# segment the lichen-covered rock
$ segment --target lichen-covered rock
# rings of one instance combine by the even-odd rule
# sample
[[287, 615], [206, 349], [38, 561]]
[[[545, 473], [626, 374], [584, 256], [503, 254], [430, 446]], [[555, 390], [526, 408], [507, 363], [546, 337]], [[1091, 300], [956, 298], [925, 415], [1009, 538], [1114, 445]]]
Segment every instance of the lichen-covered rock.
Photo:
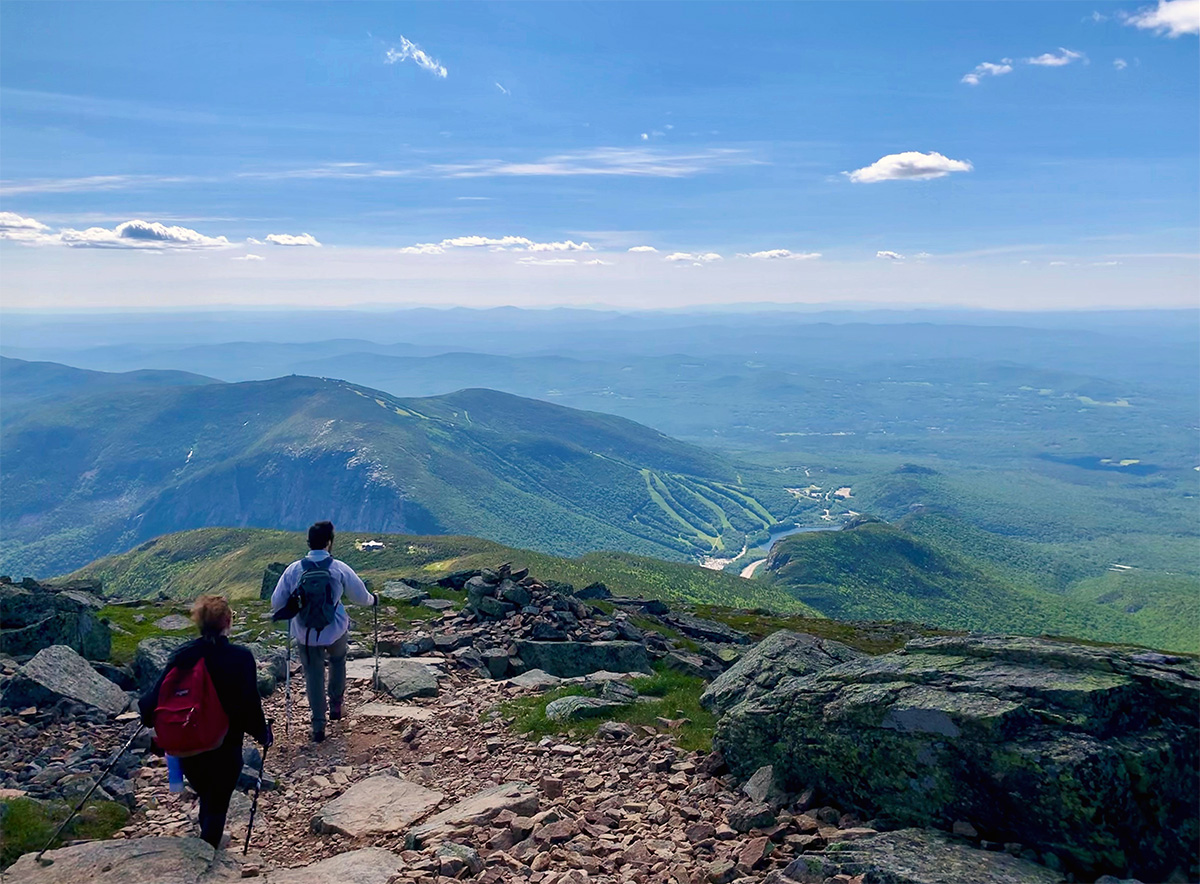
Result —
[[738, 703], [720, 721], [715, 743], [734, 772], [744, 777], [771, 763], [784, 788], [795, 790], [811, 785], [866, 817], [884, 816], [905, 825], [950, 827], [955, 821], [967, 821], [988, 841], [1021, 843], [1057, 857], [1080, 877], [1124, 872], [1148, 880], [1163, 880], [1178, 870], [1190, 879], [1196, 877], [1200, 784], [1198, 780], [1200, 668], [1194, 660], [1028, 638], [950, 637], [911, 640], [902, 651], [847, 663], [810, 675], [784, 679], [772, 693]]
[[115, 684], [94, 670], [86, 660], [69, 647], [55, 645], [40, 651], [11, 678], [6, 682], [0, 705], [14, 709], [50, 704], [65, 698], [99, 709], [110, 715], [120, 714], [129, 704], [129, 696]]
[[872, 884], [962, 884], [966, 882], [987, 882], [991, 884], [1058, 884], [1063, 876], [1045, 867], [1004, 853], [979, 850], [933, 830], [905, 829], [845, 842], [834, 842], [822, 852], [804, 856], [790, 863], [783, 873], [785, 878], [805, 884], [819, 884], [836, 875], [860, 876]]
[[644, 645], [627, 641], [563, 642], [519, 641], [517, 646], [518, 655], [528, 668], [539, 669], [561, 678], [571, 678], [585, 675], [602, 670], [613, 672], [651, 672], [649, 661]]
[[722, 674], [717, 677], [704, 693], [700, 701], [703, 706], [720, 715], [743, 700], [759, 698], [771, 692], [784, 678], [819, 672], [842, 663], [863, 658], [864, 654], [836, 641], [818, 638], [810, 635], [780, 630], [763, 639]]
[[31, 582], [29, 586], [0, 584], [0, 653], [16, 656], [32, 655], [55, 644], [69, 646], [89, 660], [104, 660], [108, 658], [111, 648], [111, 632], [109, 626], [98, 618], [96, 611], [104, 605], [97, 596], [81, 589], [58, 590]]

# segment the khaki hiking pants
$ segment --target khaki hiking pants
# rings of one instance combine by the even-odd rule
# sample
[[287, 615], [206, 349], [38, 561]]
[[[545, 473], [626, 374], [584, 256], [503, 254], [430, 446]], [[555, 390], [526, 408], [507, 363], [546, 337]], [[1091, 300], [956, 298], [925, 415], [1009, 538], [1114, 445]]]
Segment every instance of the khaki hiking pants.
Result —
[[326, 726], [326, 691], [325, 668], [327, 658], [329, 667], [328, 704], [337, 710], [342, 706], [346, 680], [346, 658], [348, 647], [348, 632], [328, 646], [315, 646], [299, 645], [299, 653], [305, 676], [306, 690], [311, 712], [311, 725], [314, 733], [323, 732]]

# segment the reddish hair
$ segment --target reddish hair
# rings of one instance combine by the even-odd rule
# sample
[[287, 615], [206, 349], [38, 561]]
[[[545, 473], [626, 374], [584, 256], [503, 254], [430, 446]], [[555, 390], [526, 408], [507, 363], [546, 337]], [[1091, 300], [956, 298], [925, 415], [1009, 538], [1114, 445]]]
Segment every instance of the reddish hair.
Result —
[[223, 596], [213, 595], [202, 595], [196, 599], [191, 610], [191, 617], [199, 629], [202, 636], [212, 636], [219, 635], [232, 625], [232, 611], [227, 601]]

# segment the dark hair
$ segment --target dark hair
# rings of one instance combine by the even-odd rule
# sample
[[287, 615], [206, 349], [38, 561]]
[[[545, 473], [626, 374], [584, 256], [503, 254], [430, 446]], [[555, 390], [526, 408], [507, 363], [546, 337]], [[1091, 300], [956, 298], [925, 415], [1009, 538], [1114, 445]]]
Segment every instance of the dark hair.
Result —
[[308, 545], [311, 550], [323, 549], [333, 541], [335, 535], [333, 522], [327, 520], [315, 522], [308, 530]]
[[229, 628], [232, 622], [232, 612], [228, 603], [224, 597], [215, 595], [202, 595], [196, 599], [191, 611], [191, 617], [199, 629], [202, 636], [210, 637], [219, 635]]

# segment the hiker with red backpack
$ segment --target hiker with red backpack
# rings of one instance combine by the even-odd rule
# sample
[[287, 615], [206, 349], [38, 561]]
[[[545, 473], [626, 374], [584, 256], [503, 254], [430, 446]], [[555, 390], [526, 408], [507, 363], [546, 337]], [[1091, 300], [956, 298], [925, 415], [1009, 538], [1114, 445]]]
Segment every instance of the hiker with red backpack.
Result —
[[258, 691], [255, 661], [249, 649], [230, 642], [228, 636], [232, 623], [232, 611], [223, 596], [203, 595], [192, 605], [192, 618], [200, 630], [200, 637], [176, 650], [155, 685], [142, 696], [139, 702], [142, 723], [155, 729], [155, 747], [179, 760], [188, 783], [200, 798], [199, 817], [202, 839], [217, 848], [221, 846], [230, 799], [243, 768], [243, 734], [248, 734], [268, 749], [274, 741], [271, 727], [265, 718]]
[[323, 742], [326, 732], [326, 658], [329, 665], [328, 698], [328, 718], [335, 721], [342, 719], [346, 676], [346, 657], [348, 649], [349, 617], [343, 603], [344, 598], [358, 605], [376, 606], [378, 601], [351, 567], [333, 557], [334, 525], [328, 521], [319, 521], [308, 529], [309, 554], [289, 566], [279, 578], [271, 600], [274, 620], [290, 620], [290, 636], [298, 645], [305, 676], [306, 688], [311, 714], [311, 733], [313, 742]]

